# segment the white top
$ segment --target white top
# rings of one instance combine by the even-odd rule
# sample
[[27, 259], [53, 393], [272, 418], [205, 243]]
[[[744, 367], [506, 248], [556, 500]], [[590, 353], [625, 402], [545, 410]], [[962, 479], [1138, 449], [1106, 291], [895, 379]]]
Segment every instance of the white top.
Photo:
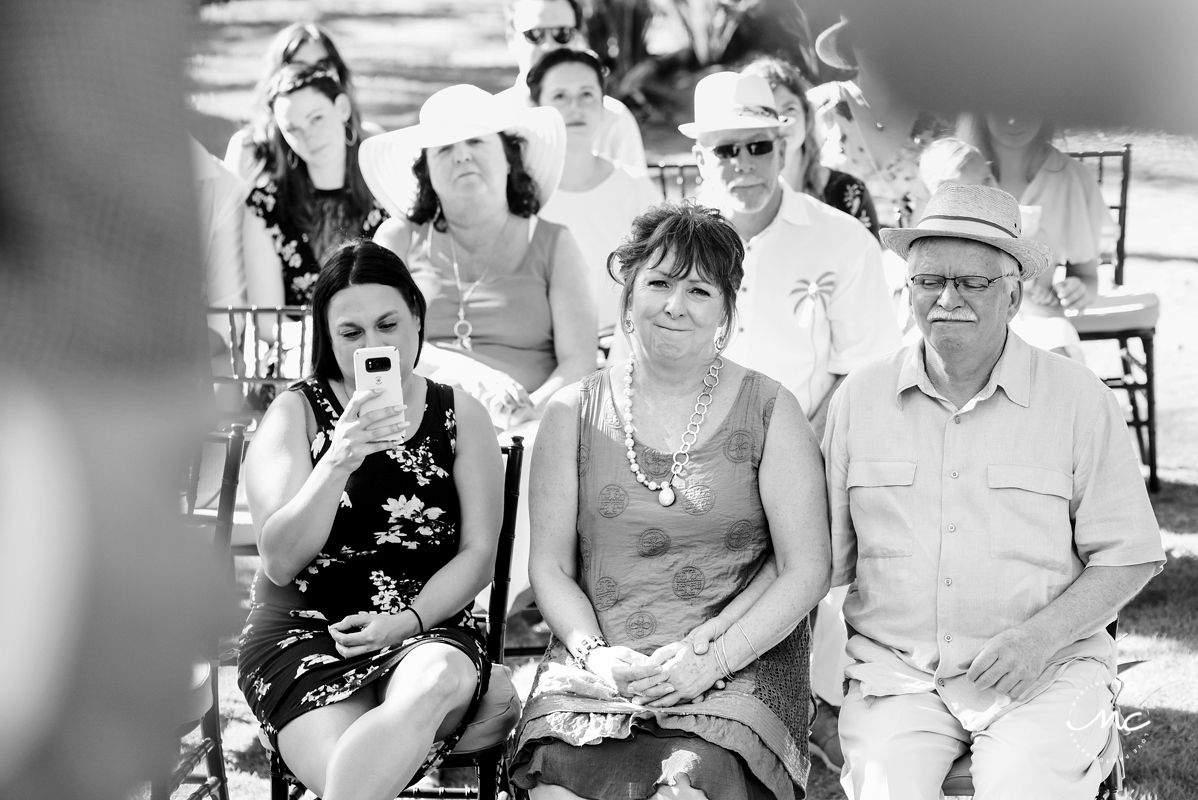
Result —
[[1038, 226], [1032, 238], [1049, 245], [1058, 264], [1086, 262], [1100, 257], [1104, 233], [1117, 233], [1117, 227], [1095, 177], [1085, 165], [1051, 147], [1049, 154], [1020, 199], [1020, 205], [1040, 208]]
[[902, 341], [882, 272], [881, 250], [875, 239], [858, 220], [817, 200], [782, 185], [783, 200], [777, 215], [767, 228], [746, 243], [745, 274], [737, 301], [737, 327], [725, 352], [730, 359], [771, 376], [796, 395], [806, 414], [811, 415], [840, 375], [846, 375], [857, 366], [898, 349]]
[[[594, 142], [594, 151], [628, 170], [633, 175], [646, 175], [646, 156], [639, 126], [632, 112], [618, 99], [604, 95], [604, 112]], [[498, 94], [507, 99], [522, 97], [526, 103], [531, 104], [527, 85], [521, 82]]]
[[240, 214], [249, 188], [245, 183], [197, 141], [191, 137], [191, 147], [199, 216], [199, 226], [205, 266], [207, 303], [214, 306], [240, 305], [246, 302], [246, 280], [241, 262], [240, 241]]
[[607, 273], [607, 257], [629, 233], [632, 220], [662, 199], [654, 184], [645, 175], [635, 176], [619, 164], [603, 182], [589, 191], [575, 192], [559, 188], [539, 214], [540, 218], [567, 226], [573, 234], [584, 255], [594, 297], [597, 304], [599, 330], [613, 328], [617, 322], [620, 287]]

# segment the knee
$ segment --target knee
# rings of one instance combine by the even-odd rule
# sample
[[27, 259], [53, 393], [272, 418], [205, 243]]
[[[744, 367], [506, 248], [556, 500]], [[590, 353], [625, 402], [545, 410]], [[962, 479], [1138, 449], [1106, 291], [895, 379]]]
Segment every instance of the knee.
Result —
[[408, 695], [434, 706], [456, 705], [469, 699], [473, 694], [478, 675], [473, 663], [463, 652], [449, 646], [424, 645], [413, 650], [393, 676], [390, 688], [400, 688]]

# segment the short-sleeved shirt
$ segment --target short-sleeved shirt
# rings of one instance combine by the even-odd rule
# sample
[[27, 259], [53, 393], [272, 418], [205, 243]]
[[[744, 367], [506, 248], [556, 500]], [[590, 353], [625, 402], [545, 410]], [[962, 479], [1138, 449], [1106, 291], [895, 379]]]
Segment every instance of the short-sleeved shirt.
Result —
[[746, 243], [743, 280], [737, 299], [737, 327], [726, 350], [728, 358], [777, 379], [796, 396], [807, 415], [812, 413], [841, 374], [900, 347], [900, 333], [882, 271], [880, 247], [859, 220], [782, 184], [783, 201], [772, 223]]
[[[832, 399], [824, 440], [831, 514], [834, 586], [852, 582], [843, 610], [850, 629], [848, 678], [858, 679], [867, 697], [936, 690], [967, 730], [981, 730], [1012, 701], [993, 689], [979, 689], [964, 676], [982, 646], [994, 635], [1023, 623], [1059, 597], [1088, 566], [1124, 566], [1164, 562], [1160, 536], [1120, 406], [1111, 390], [1082, 365], [1032, 347], [1012, 332], [986, 386], [959, 410], [943, 397], [926, 376], [923, 341], [852, 373]], [[1061, 645], [1038, 682], [1045, 686], [1065, 663], [1084, 657], [1114, 665], [1113, 641], [1104, 630]]]
[[1096, 179], [1083, 164], [1050, 146], [1048, 156], [1023, 193], [1019, 204], [1040, 208], [1039, 224], [1032, 237], [1048, 245], [1059, 264], [1087, 262], [1099, 257], [1104, 233], [1113, 232], [1116, 227]]

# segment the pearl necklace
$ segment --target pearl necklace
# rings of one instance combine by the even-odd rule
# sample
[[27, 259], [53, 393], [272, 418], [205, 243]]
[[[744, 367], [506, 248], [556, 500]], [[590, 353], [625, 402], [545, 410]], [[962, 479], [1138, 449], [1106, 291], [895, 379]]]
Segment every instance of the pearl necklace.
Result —
[[669, 477], [661, 482], [649, 480], [637, 462], [634, 435], [635, 430], [632, 413], [634, 360], [630, 358], [625, 371], [623, 396], [625, 442], [630, 471], [635, 475], [636, 480], [651, 491], [659, 491], [658, 500], [663, 507], [671, 506], [676, 500], [674, 484], [677, 478], [679, 489], [685, 488], [681, 476], [690, 459], [689, 451], [696, 441], [709, 406], [712, 401], [712, 393], [719, 382], [719, 373], [725, 363], [717, 355], [703, 379], [703, 387], [696, 399], [694, 410], [681, 437], [680, 449], [674, 453]]

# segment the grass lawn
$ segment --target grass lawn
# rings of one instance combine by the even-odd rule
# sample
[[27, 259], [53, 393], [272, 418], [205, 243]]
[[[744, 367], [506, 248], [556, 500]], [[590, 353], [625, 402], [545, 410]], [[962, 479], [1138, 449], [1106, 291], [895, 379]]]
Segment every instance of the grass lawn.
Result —
[[[1120, 659], [1142, 661], [1124, 673], [1123, 710], [1141, 712], [1136, 722], [1149, 724], [1126, 739], [1129, 797], [1138, 800], [1181, 800], [1198, 794], [1198, 591], [1198, 405], [1198, 235], [1198, 143], [1194, 139], [1130, 129], [1069, 132], [1069, 149], [1133, 142], [1133, 178], [1129, 210], [1127, 283], [1134, 289], [1159, 293], [1163, 302], [1157, 339], [1158, 441], [1162, 488], [1153, 500], [1171, 563], [1121, 617]], [[335, 12], [296, 0], [238, 0], [204, 9], [199, 20], [189, 72], [193, 80], [194, 134], [212, 151], [222, 156], [227, 138], [247, 111], [260, 55], [268, 38], [280, 27], [296, 19], [316, 18], [328, 26], [354, 71], [365, 117], [389, 129], [412, 122], [423, 99], [448, 83], [471, 82], [493, 91], [509, 85], [514, 75], [504, 49], [500, 4], [494, 0], [345, 0]], [[265, 755], [256, 739], [256, 725], [236, 687], [233, 669], [224, 669], [221, 678], [230, 792], [234, 800], [263, 800], [270, 796]], [[669, 125], [654, 125], [644, 131], [651, 157], [685, 153], [690, 145]], [[811, 800], [830, 800], [843, 796], [834, 777], [816, 764], [808, 788]], [[1100, 372], [1112, 361], [1114, 351], [1100, 343], [1087, 343], [1087, 357]]]

